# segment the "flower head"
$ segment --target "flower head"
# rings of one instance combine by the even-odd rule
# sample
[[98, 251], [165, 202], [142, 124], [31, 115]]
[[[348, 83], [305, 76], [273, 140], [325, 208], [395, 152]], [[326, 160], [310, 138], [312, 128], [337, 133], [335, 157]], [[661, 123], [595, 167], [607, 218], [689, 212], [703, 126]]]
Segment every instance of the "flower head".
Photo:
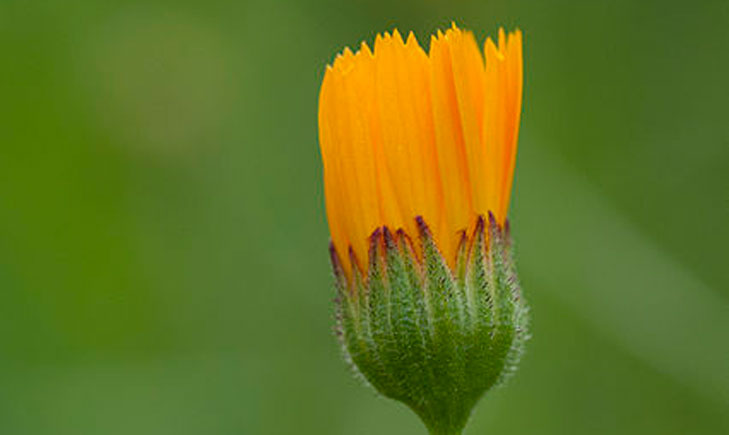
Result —
[[371, 385], [383, 395], [403, 402], [419, 415], [432, 434], [458, 434], [464, 426], [476, 401], [490, 388], [514, 370], [527, 337], [528, 311], [516, 277], [506, 219], [514, 168], [521, 103], [522, 79], [521, 32], [499, 32], [498, 44], [487, 38], [483, 56], [472, 34], [454, 27], [433, 37], [427, 55], [411, 33], [405, 42], [397, 31], [377, 37], [372, 51], [364, 42], [355, 54], [346, 48], [327, 69], [321, 89], [319, 123], [328, 218], [332, 238], [331, 255], [336, 279], [338, 331], [346, 357]]
[[507, 213], [516, 153], [522, 93], [522, 35], [518, 30], [507, 35], [500, 29], [497, 43], [487, 38], [482, 54], [472, 33], [454, 26], [432, 37], [428, 54], [423, 50], [411, 32], [405, 42], [397, 31], [377, 36], [372, 51], [365, 42], [355, 54], [346, 48], [326, 71], [320, 94], [319, 125], [328, 219], [333, 243], [338, 252], [345, 253], [351, 248], [359, 262], [366, 262], [369, 237], [376, 228], [403, 229], [411, 238], [417, 235], [415, 218], [420, 215], [429, 225], [438, 246], [450, 266], [455, 267], [456, 250], [462, 233], [474, 228], [477, 216], [493, 213], [498, 223], [503, 224]]

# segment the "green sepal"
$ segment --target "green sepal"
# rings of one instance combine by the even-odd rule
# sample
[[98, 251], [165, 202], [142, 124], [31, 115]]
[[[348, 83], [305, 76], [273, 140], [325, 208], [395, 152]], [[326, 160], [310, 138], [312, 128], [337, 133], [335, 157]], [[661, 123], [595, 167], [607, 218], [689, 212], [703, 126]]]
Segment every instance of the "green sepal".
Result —
[[504, 379], [515, 369], [527, 338], [528, 312], [518, 284], [507, 226], [501, 228], [491, 214], [487, 221], [482, 215], [478, 219], [472, 234], [462, 233], [452, 270], [440, 251], [425, 221], [417, 217], [418, 239], [417, 247], [401, 229], [394, 233], [386, 226], [375, 230], [369, 240], [370, 246], [366, 272], [362, 272], [350, 248], [351, 273], [345, 273], [336, 251], [332, 247], [332, 258], [337, 290], [337, 324], [345, 355], [361, 375], [382, 395], [403, 402], [418, 414], [432, 434], [458, 434], [463, 429], [474, 406], [486, 391]]

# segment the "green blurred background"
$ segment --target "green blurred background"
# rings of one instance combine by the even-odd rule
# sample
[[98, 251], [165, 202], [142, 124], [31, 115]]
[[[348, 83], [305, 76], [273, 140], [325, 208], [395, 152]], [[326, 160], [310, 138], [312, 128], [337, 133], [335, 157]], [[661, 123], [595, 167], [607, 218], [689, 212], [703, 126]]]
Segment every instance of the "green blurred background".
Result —
[[524, 29], [526, 88], [512, 216], [522, 281], [533, 311], [533, 337], [517, 377], [481, 401], [466, 434], [729, 434], [729, 1], [472, 1], [213, 0], [201, 1], [0, 1], [0, 6], [0, 434], [350, 434], [424, 434], [414, 414], [360, 386], [342, 363], [332, 329], [332, 298], [316, 119], [318, 89], [325, 66], [340, 49], [388, 29], [413, 30], [422, 41], [454, 19], [483, 38], [502, 25]]

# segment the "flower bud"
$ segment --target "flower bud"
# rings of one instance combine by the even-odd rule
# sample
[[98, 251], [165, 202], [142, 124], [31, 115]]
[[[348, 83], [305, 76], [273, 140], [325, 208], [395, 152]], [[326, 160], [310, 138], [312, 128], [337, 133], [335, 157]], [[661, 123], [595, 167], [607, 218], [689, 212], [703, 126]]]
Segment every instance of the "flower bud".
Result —
[[405, 41], [397, 31], [376, 36], [373, 51], [364, 42], [356, 53], [346, 48], [326, 70], [321, 88], [319, 106], [319, 137], [324, 169], [324, 185], [331, 238], [331, 256], [336, 279], [338, 331], [347, 357], [358, 373], [382, 395], [403, 402], [416, 412], [433, 434], [459, 434], [480, 397], [514, 370], [527, 336], [527, 308], [518, 285], [510, 244], [507, 215], [515, 163], [522, 94], [522, 47], [520, 30], [507, 34], [501, 29], [496, 43], [488, 37], [481, 52], [473, 35], [454, 26], [432, 37], [428, 54], [422, 49], [411, 32]]

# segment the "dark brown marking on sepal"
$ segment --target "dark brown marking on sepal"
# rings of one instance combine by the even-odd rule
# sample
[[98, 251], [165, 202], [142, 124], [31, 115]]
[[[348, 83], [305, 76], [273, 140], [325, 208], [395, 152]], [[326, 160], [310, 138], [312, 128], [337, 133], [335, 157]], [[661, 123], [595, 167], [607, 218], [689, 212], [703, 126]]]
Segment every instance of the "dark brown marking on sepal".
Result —
[[407, 250], [411, 254], [415, 254], [415, 249], [412, 240], [402, 228], [401, 228], [396, 231], [395, 236], [397, 244], [403, 249]]
[[422, 272], [422, 257], [416, 250], [413, 241], [407, 233], [401, 228], [396, 231], [395, 240], [401, 253], [407, 261], [409, 267], [413, 268], [414, 277], [421, 286]]
[[333, 272], [335, 277], [339, 282], [343, 282], [346, 284], [347, 281], [346, 276], [341, 259], [335, 246], [331, 240], [329, 246], [330, 259], [332, 266]]
[[495, 228], [500, 230], [500, 226], [497, 221], [492, 211], [489, 211], [488, 213], [489, 227], [491, 228]]
[[419, 215], [415, 217], [416, 224], [418, 228], [419, 234], [422, 236], [426, 236], [430, 237], [430, 231], [424, 219], [421, 215]]
[[359, 268], [359, 261], [355, 252], [352, 246], [348, 246], [348, 255], [351, 263], [353, 267], [353, 270], [356, 266], [361, 272], [361, 268]]
[[399, 250], [392, 232], [387, 226], [382, 226], [382, 243], [383, 253], [382, 257], [385, 264], [383, 266], [383, 273], [389, 278], [390, 268], [393, 266], [392, 261], [402, 261]]
[[[485, 242], [487, 238], [487, 234], [485, 233], [486, 223], [485, 217], [483, 215], [479, 215], [477, 218], [473, 233], [470, 241], [469, 250], [469, 262], [471, 257], [473, 254], [473, 249], [475, 249], [479, 239], [479, 237], [484, 237]], [[486, 243], [483, 244], [486, 245]]]
[[478, 234], [484, 231], [485, 225], [485, 219], [483, 215], [479, 215], [477, 218], [476, 225], [474, 229], [474, 235]]
[[419, 271], [422, 266], [422, 258], [421, 251], [417, 250], [414, 243], [412, 238], [406, 233], [404, 229], [401, 228], [396, 231], [396, 241], [402, 252], [406, 254], [413, 259], [413, 264]]
[[[428, 226], [425, 222], [422, 216], [416, 216], [415, 220], [417, 225], [420, 238], [423, 268], [424, 273], [428, 274], [428, 268], [432, 267], [443, 268], [445, 275], [452, 280], [454, 277], [453, 271], [452, 271], [437, 245], [433, 236]], [[429, 257], [428, 251], [432, 253]]]
[[391, 231], [387, 226], [383, 226], [382, 229], [382, 233], [384, 245], [385, 249], [389, 250], [397, 248], [395, 238], [394, 239], [393, 234]]
[[416, 224], [418, 231], [421, 252], [423, 260], [425, 259], [426, 244], [434, 244], [433, 236], [427, 224], [422, 216], [419, 215], [415, 217]]
[[[468, 244], [469, 242], [467, 232], [466, 230], [461, 230], [457, 232], [459, 239], [456, 252], [457, 260], [460, 261], [462, 255], [467, 255], [468, 249]], [[463, 260], [467, 260], [467, 258], [463, 258]]]
[[424, 267], [427, 263], [427, 252], [430, 248], [439, 259], [448, 270], [450, 272], [450, 267], [448, 267], [442, 254], [436, 243], [432, 233], [422, 216], [418, 215], [415, 219], [418, 230], [420, 245]]
[[493, 213], [490, 210], [488, 216], [489, 222], [488, 235], [489, 235], [487, 244], [489, 249], [497, 247], [502, 251], [505, 249], [504, 240], [504, 232], [501, 225], [497, 221]]
[[383, 227], [377, 227], [371, 234], [368, 239], [369, 243], [368, 256], [368, 274], [372, 272], [377, 265], [376, 261], [380, 261], [382, 250], [384, 246], [383, 243]]

